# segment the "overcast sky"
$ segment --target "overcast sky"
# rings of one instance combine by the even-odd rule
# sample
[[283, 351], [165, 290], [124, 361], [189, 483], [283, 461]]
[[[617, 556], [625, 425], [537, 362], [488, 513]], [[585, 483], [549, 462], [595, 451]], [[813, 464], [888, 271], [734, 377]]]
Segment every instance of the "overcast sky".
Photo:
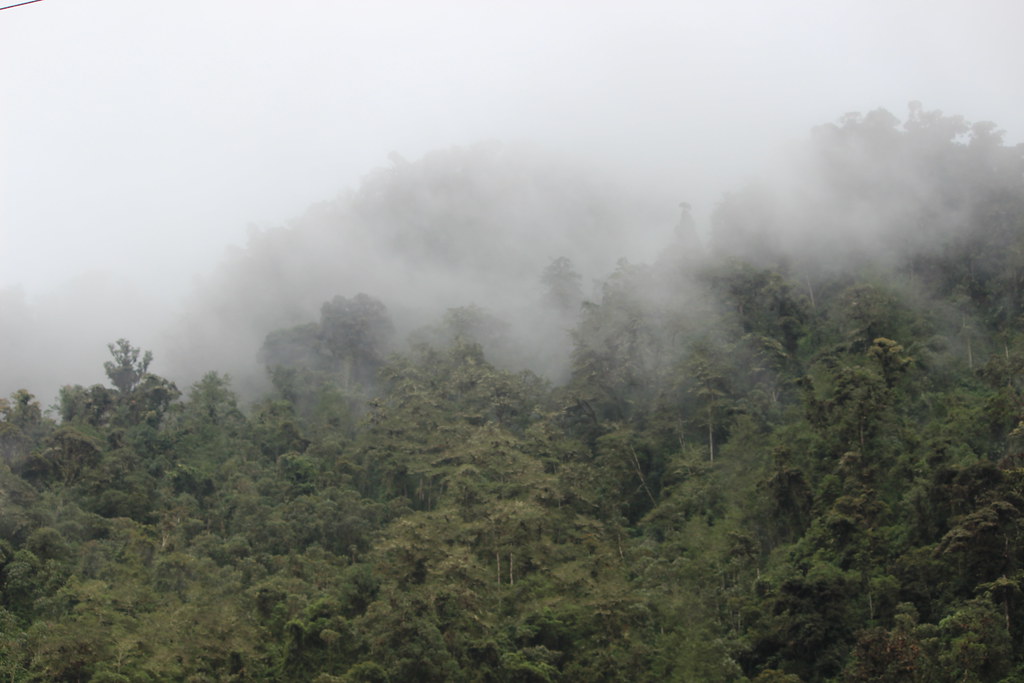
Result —
[[847, 112], [884, 107], [903, 119], [909, 99], [972, 120], [994, 120], [1014, 143], [1024, 139], [1023, 4], [1019, 0], [779, 1], [538, 1], [494, 2], [270, 0], [143, 2], [136, 0], [45, 0], [0, 13], [0, 290], [21, 284], [30, 299], [87, 272], [110, 273], [136, 281], [138, 293], [170, 297], [218, 261], [226, 244], [244, 244], [247, 226], [284, 224], [311, 204], [353, 187], [394, 150], [412, 161], [430, 150], [494, 139], [567, 151], [645, 183], [670, 201], [689, 200], [704, 217], [718, 197], [764, 165], [782, 145]]

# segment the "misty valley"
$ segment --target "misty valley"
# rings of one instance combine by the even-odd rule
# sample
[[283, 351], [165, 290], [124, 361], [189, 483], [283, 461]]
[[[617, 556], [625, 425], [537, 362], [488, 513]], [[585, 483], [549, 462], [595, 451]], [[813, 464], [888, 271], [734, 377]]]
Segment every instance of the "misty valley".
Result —
[[0, 403], [0, 680], [19, 681], [374, 681], [759, 681], [1024, 681], [1024, 145], [1007, 146], [998, 127], [912, 105], [904, 121], [881, 109], [818, 126], [773, 172], [722, 197], [707, 226], [696, 225], [688, 206], [652, 207], [608, 175], [496, 143], [441, 150], [411, 162], [396, 155], [355, 189], [312, 207], [289, 225], [257, 230], [206, 277], [156, 350], [115, 332], [104, 340], [103, 383], [50, 382], [32, 341], [18, 338], [31, 319], [28, 304], [0, 296], [5, 366], [19, 383]]

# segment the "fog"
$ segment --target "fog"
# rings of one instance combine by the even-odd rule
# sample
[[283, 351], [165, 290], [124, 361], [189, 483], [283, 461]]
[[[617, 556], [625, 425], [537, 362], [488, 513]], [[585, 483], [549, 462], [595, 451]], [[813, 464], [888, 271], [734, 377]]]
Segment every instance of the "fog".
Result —
[[[107, 1], [48, 0], [0, 12], [0, 159], [0, 396], [22, 386], [50, 398], [61, 384], [101, 382], [106, 343], [123, 336], [156, 354], [152, 369], [186, 384], [208, 368], [251, 375], [263, 336], [278, 327], [312, 321], [325, 300], [365, 292], [385, 302], [403, 334], [432, 322], [448, 308], [476, 304], [512, 320], [527, 319], [541, 297], [540, 274], [556, 257], [571, 257], [588, 294], [620, 257], [649, 262], [671, 243], [680, 201], [690, 202], [701, 239], [711, 244], [710, 219], [726, 193], [743, 191], [757, 177], [778, 208], [779, 225], [807, 197], [834, 215], [826, 194], [802, 186], [800, 147], [814, 128], [850, 113], [885, 109], [905, 121], [910, 100], [975, 122], [993, 120], [1015, 144], [1024, 132], [1018, 32], [1024, 12], [1017, 2], [920, 2], [856, 4], [722, 2], [706, 8], [666, 2], [489, 3], [182, 2], [160, 5]], [[849, 210], [817, 234], [824, 242], [861, 224], [884, 226], [903, 206], [874, 207], [886, 220]], [[891, 177], [920, 204], [936, 199], [896, 162]], [[873, 254], [884, 233], [860, 230], [856, 250]], [[807, 232], [794, 228], [779, 248], [806, 243]]]

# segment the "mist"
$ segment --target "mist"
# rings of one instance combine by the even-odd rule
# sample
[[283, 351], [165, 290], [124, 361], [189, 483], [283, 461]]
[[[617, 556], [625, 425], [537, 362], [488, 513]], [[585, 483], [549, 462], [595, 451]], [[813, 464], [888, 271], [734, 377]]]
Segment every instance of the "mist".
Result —
[[[564, 256], [579, 274], [584, 297], [597, 300], [618, 259], [651, 264], [674, 245], [679, 202], [690, 202], [700, 242], [718, 252], [791, 254], [800, 262], [826, 268], [840, 254], [867, 259], [892, 254], [894, 234], [919, 246], [956, 230], [969, 199], [937, 196], [951, 184], [933, 182], [909, 149], [894, 149], [883, 173], [843, 145], [844, 126], [877, 126], [879, 141], [912, 117], [907, 101], [963, 117], [964, 143], [984, 137], [970, 122], [993, 120], [1007, 131], [999, 141], [1011, 149], [1023, 131], [1013, 29], [1024, 17], [1017, 4], [909, 3], [897, 8], [838, 9], [791, 1], [769, 9], [745, 1], [697, 10], [651, 1], [625, 10], [615, 3], [567, 3], [548, 9], [500, 4], [486, 11], [455, 4], [386, 3], [376, 8], [250, 3], [243, 12], [193, 2], [156, 10], [114, 0], [84, 6], [48, 0], [0, 13], [0, 47], [10, 68], [2, 74], [3, 194], [0, 203], [0, 394], [26, 387], [47, 401], [62, 384], [100, 382], [107, 343], [123, 336], [155, 353], [154, 371], [186, 385], [210, 369], [230, 373], [253, 396], [267, 385], [258, 354], [267, 333], [316, 320], [324, 301], [366, 293], [386, 304], [400, 339], [439, 322], [449, 310], [473, 305], [507, 324], [507, 361], [557, 377], [564, 372], [569, 320], [544, 308], [543, 269]], [[773, 242], [760, 250], [743, 232], [757, 223]], [[858, 201], [830, 194], [859, 182], [867, 187]]]
[[251, 365], [267, 332], [316, 320], [321, 305], [335, 296], [371, 295], [386, 304], [401, 338], [438, 322], [451, 310], [469, 306], [505, 325], [506, 346], [505, 363], [557, 375], [567, 362], [567, 332], [575, 320], [557, 318], [545, 302], [544, 271], [558, 258], [568, 258], [587, 291], [611, 271], [619, 259], [651, 260], [668, 240], [677, 208], [663, 205], [595, 173], [532, 150], [512, 149], [496, 142], [434, 152], [412, 162], [393, 154], [389, 165], [368, 175], [358, 190], [317, 205], [288, 225], [252, 233], [246, 247], [233, 253], [188, 300], [170, 355], [187, 376], [222, 368], [248, 385], [262, 374]]

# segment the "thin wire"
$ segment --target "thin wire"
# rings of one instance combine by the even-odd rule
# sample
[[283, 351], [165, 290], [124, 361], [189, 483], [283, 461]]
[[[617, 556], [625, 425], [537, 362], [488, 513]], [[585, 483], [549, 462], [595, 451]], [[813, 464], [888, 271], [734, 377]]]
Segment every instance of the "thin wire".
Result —
[[43, 0], [27, 0], [27, 1], [3, 7], [0, 7], [0, 10], [4, 10], [33, 3], [38, 2]]

